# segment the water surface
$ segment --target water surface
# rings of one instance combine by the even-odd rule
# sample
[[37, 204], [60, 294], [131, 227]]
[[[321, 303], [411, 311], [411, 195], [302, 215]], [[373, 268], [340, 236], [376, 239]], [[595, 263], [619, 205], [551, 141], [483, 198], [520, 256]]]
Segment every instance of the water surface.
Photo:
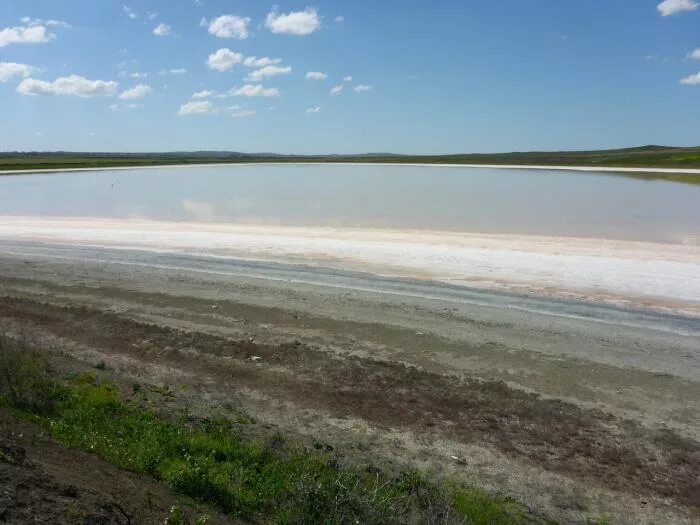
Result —
[[317, 165], [237, 165], [83, 172], [6, 176], [0, 177], [0, 215], [125, 218], [303, 226], [334, 226], [590, 237], [700, 245], [700, 186], [587, 172], [441, 167]]

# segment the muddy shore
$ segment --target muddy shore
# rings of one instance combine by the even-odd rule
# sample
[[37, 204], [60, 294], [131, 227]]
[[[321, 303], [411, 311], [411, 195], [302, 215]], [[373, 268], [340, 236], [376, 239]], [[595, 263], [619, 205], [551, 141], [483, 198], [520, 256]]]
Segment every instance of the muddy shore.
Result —
[[210, 271], [215, 263], [205, 258], [178, 259], [176, 270], [166, 255], [30, 244], [16, 244], [0, 253], [0, 328], [6, 332], [26, 335], [76, 362], [91, 365], [104, 362], [116, 380], [134, 378], [170, 388], [175, 394], [170, 402], [203, 412], [249, 413], [262, 423], [306, 439], [324, 438], [360, 461], [369, 456], [397, 464], [408, 464], [515, 496], [533, 509], [572, 524], [607, 515], [616, 523], [692, 523], [700, 517], [700, 407], [700, 342], [698, 320], [568, 301], [537, 305], [527, 298], [478, 292], [468, 297], [452, 288], [435, 288], [431, 294], [399, 294], [395, 291], [430, 285], [329, 270], [323, 283], [302, 278], [323, 269], [228, 262], [228, 271]]

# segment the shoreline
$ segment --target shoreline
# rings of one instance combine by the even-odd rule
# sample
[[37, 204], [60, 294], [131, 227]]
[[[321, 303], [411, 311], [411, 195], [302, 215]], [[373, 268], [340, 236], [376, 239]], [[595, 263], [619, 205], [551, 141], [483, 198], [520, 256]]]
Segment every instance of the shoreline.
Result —
[[99, 167], [63, 168], [36, 168], [5, 170], [0, 169], [0, 176], [5, 175], [102, 171], [115, 171], [141, 169], [188, 168], [238, 166], [282, 166], [286, 165], [319, 166], [331, 165], [348, 166], [435, 167], [456, 168], [488, 168], [565, 171], [615, 173], [680, 174], [700, 175], [700, 168], [659, 168], [637, 167], [611, 167], [538, 165], [498, 164], [461, 164], [439, 163], [397, 163], [375, 162], [222, 162], [218, 163], [169, 164]]
[[242, 260], [369, 273], [380, 276], [440, 282], [460, 287], [522, 294], [530, 297], [575, 299], [594, 304], [605, 304], [678, 315], [700, 320], [700, 290], [694, 283], [700, 283], [700, 245], [663, 245], [649, 242], [511, 235], [489, 235], [448, 232], [282, 227], [108, 219], [4, 217], [0, 229], [0, 239], [12, 242], [30, 242], [88, 250], [100, 249], [145, 252], [166, 257], [201, 257], [224, 264], [228, 261]]

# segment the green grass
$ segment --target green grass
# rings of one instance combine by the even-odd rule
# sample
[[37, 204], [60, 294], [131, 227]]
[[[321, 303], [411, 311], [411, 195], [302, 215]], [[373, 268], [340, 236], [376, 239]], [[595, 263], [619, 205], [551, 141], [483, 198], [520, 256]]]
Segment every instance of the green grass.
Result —
[[[364, 523], [464, 523], [478, 525], [508, 525], [534, 522], [520, 506], [510, 499], [490, 495], [473, 488], [433, 482], [420, 472], [410, 471], [392, 477], [375, 469], [356, 469], [342, 464], [342, 459], [331, 451], [285, 446], [283, 437], [275, 436], [267, 440], [256, 440], [242, 436], [239, 425], [226, 420], [205, 420], [195, 424], [186, 419], [171, 420], [123, 400], [113, 385], [97, 381], [91, 372], [75, 376], [66, 384], [45, 386], [49, 380], [44, 367], [33, 366], [31, 373], [41, 377], [41, 381], [26, 381], [24, 388], [31, 392], [40, 384], [40, 390], [28, 397], [51, 396], [50, 410], [30, 404], [16, 404], [9, 395], [4, 376], [13, 375], [14, 368], [0, 377], [0, 400], [13, 406], [17, 414], [41, 425], [56, 439], [68, 446], [89, 451], [124, 469], [152, 476], [179, 492], [244, 520], [269, 523]], [[18, 351], [5, 340], [0, 342], [0, 353], [11, 354]], [[38, 357], [25, 350], [21, 354], [36, 364]]]
[[[225, 152], [144, 153], [138, 154], [53, 152], [49, 153], [0, 153], [0, 173], [4, 170], [21, 170], [145, 166], [177, 164], [189, 164], [270, 162], [281, 163], [307, 162], [382, 163], [479, 164], [506, 164], [601, 167], [678, 168], [700, 168], [700, 147], [677, 147], [645, 146], [644, 147], [593, 151], [536, 152], [522, 152], [483, 154], [419, 155], [371, 154], [365, 155], [307, 155], [303, 156], [248, 154]], [[656, 173], [628, 174], [618, 173], [621, 175], [647, 179], [661, 179], [700, 185], [700, 176], [691, 174], [674, 174]]]

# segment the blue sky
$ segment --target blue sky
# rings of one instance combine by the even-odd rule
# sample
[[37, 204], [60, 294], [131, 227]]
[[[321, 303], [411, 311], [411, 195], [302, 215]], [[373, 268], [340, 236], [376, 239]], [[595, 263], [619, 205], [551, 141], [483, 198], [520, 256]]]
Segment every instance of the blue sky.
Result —
[[0, 150], [160, 151], [201, 149], [291, 153], [376, 152], [428, 153], [607, 148], [646, 144], [700, 145], [700, 10], [697, 0], [491, 0], [358, 0], [346, 1], [176, 0], [87, 1], [83, 0], [3, 0], [0, 4]]

